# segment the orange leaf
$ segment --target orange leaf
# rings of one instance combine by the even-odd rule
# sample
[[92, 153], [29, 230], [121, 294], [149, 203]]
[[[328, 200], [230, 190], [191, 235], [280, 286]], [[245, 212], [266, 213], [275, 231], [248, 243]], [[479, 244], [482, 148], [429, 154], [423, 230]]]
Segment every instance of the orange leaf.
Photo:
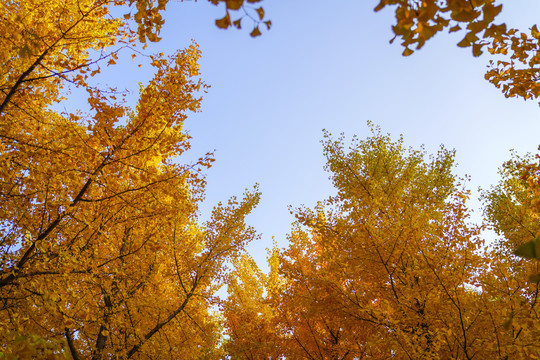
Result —
[[257, 12], [260, 20], [262, 20], [264, 17], [264, 10], [261, 6], [260, 8], [256, 9]]
[[243, 4], [243, 0], [226, 0], [226, 5], [227, 9], [237, 10], [240, 9]]
[[261, 33], [258, 27], [255, 27], [251, 33], [249, 34], [253, 37], [256, 37], [261, 35]]
[[410, 56], [414, 51], [409, 48], [407, 48], [403, 51], [402, 55], [405, 56]]
[[225, 17], [217, 20], [215, 22], [217, 27], [221, 28], [222, 29], [227, 29], [231, 24], [230, 17], [228, 13], [227, 13]]

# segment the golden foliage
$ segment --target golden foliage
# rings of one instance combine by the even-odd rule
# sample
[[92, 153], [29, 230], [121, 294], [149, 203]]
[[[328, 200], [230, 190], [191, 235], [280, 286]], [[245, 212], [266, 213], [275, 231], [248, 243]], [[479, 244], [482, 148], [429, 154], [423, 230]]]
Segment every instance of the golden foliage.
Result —
[[[247, 192], [243, 198], [215, 207], [211, 220], [202, 225], [197, 217], [197, 206], [203, 195], [205, 181], [200, 171], [210, 166], [214, 158], [210, 153], [191, 164], [182, 164], [180, 156], [189, 148], [189, 136], [182, 130], [187, 114], [198, 111], [205, 84], [199, 79], [199, 49], [193, 45], [169, 57], [149, 56], [156, 75], [149, 83], [141, 87], [137, 104], [131, 108], [112, 91], [91, 85], [90, 80], [105, 62], [113, 66], [121, 48], [132, 48], [146, 39], [155, 41], [163, 22], [159, 14], [167, 2], [137, 1], [69, 0], [65, 1], [1, 1], [0, 46], [1, 71], [0, 124], [0, 355], [9, 358], [155, 358], [214, 358], [220, 355], [220, 332], [218, 320], [211, 309], [215, 292], [224, 281], [225, 264], [233, 259], [256, 234], [244, 224], [244, 218], [258, 202], [258, 190]], [[72, 85], [86, 89], [89, 111], [70, 113], [55, 110], [68, 94], [66, 87]], [[111, 15], [111, 8], [124, 5], [136, 7], [137, 32], [130, 29], [129, 16], [117, 19]]]
[[540, 96], [539, 74], [540, 60], [540, 32], [535, 24], [527, 31], [509, 28], [503, 23], [497, 24], [494, 19], [504, 9], [502, 4], [497, 5], [495, 0], [446, 0], [442, 1], [434, 0], [381, 0], [374, 10], [378, 11], [388, 7], [395, 7], [396, 22], [392, 29], [396, 37], [400, 38], [405, 49], [403, 55], [407, 56], [412, 54], [414, 50], [423, 47], [426, 41], [445, 29], [452, 33], [460, 31], [465, 34], [457, 46], [464, 47], [471, 47], [474, 56], [480, 56], [485, 48], [496, 60], [489, 60], [489, 69], [485, 75], [486, 79], [502, 90], [506, 97], [521, 97], [525, 99], [534, 99]]
[[[486, 249], [479, 235], [479, 228], [467, 224], [468, 211], [465, 205], [468, 193], [452, 174], [453, 152], [443, 149], [428, 159], [423, 152], [404, 148], [402, 138], [395, 142], [375, 128], [372, 136], [365, 140], [354, 139], [350, 145], [341, 137], [335, 141], [328, 133], [323, 143], [329, 172], [338, 194], [313, 209], [302, 208], [296, 211], [297, 222], [289, 237], [289, 246], [271, 259], [271, 275], [276, 285], [270, 287], [266, 277], [251, 263], [238, 265], [237, 278], [242, 280], [242, 291], [235, 290], [230, 300], [242, 307], [238, 312], [225, 311], [231, 346], [226, 349], [233, 359], [269, 358], [304, 359], [394, 358], [401, 359], [530, 359], [540, 356], [540, 347], [534, 339], [540, 336], [540, 325], [536, 317], [538, 285], [527, 280], [532, 266], [508, 253]], [[255, 350], [263, 347], [272, 351], [261, 357]], [[490, 211], [498, 211], [500, 204], [494, 203]], [[238, 313], [246, 314], [239, 321]]]

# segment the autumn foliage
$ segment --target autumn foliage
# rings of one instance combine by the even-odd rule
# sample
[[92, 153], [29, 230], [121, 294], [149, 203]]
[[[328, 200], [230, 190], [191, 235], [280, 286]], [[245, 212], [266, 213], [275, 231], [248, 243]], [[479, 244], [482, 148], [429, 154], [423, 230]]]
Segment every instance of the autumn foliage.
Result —
[[498, 23], [496, 17], [503, 9], [503, 4], [499, 4], [494, 0], [381, 0], [374, 10], [378, 11], [387, 8], [392, 8], [395, 13], [396, 21], [392, 28], [396, 38], [400, 39], [404, 49], [403, 55], [407, 56], [412, 54], [414, 50], [422, 48], [428, 40], [444, 30], [452, 33], [457, 32], [463, 36], [457, 45], [461, 47], [471, 47], [474, 56], [480, 56], [486, 49], [492, 56], [485, 78], [502, 91], [506, 97], [520, 97], [526, 99], [534, 99], [540, 96], [540, 91], [538, 70], [540, 65], [540, 33], [537, 26], [533, 24], [529, 31], [510, 28], [504, 23]]
[[[76, 359], [135, 358], [214, 358], [220, 356], [220, 328], [211, 308], [216, 290], [224, 280], [225, 263], [231, 261], [256, 234], [244, 224], [244, 218], [259, 201], [256, 189], [215, 208], [211, 219], [203, 224], [197, 217], [197, 208], [204, 192], [204, 177], [199, 173], [213, 162], [211, 153], [192, 163], [182, 163], [182, 155], [189, 147], [189, 137], [182, 128], [189, 113], [198, 111], [205, 84], [198, 77], [199, 49], [193, 45], [168, 57], [158, 55], [149, 57], [156, 76], [140, 88], [137, 105], [129, 107], [119, 92], [94, 85], [91, 78], [107, 66], [113, 66], [121, 49], [128, 51], [147, 39], [155, 42], [162, 22], [160, 14], [167, 2], [83, 1], [1, 1], [3, 19], [0, 25], [2, 70], [0, 106], [0, 222], [0, 352], [6, 358], [72, 358]], [[86, 90], [89, 111], [62, 112], [57, 110], [68, 95], [70, 86]], [[120, 5], [133, 6], [136, 31], [131, 29], [130, 16], [120, 19], [110, 16], [111, 7]]]
[[[182, 125], [189, 114], [199, 111], [202, 94], [207, 87], [199, 76], [199, 51], [196, 43], [169, 56], [144, 54], [145, 43], [158, 41], [168, 1], [124, 0], [0, 1], [0, 72], [0, 359], [420, 359], [532, 359], [540, 357], [539, 266], [540, 167], [536, 157], [516, 157], [504, 165], [500, 183], [484, 193], [486, 219], [501, 237], [495, 244], [483, 244], [480, 227], [468, 222], [466, 181], [453, 176], [453, 152], [442, 148], [434, 155], [405, 147], [403, 138], [396, 141], [372, 125], [372, 136], [349, 142], [326, 133], [322, 145], [336, 194], [313, 208], [298, 208], [287, 248], [269, 250], [269, 274], [265, 274], [245, 251], [246, 244], [258, 236], [244, 221], [260, 199], [257, 187], [216, 206], [209, 221], [199, 219], [197, 209], [204, 196], [204, 172], [214, 160], [210, 153], [193, 162], [184, 161], [191, 140]], [[509, 97], [538, 98], [539, 31], [535, 25], [526, 33], [495, 22], [502, 7], [491, 0], [382, 0], [375, 9], [394, 8], [396, 19], [393, 30], [409, 55], [442, 30], [464, 33], [458, 46], [471, 48], [476, 57], [486, 50], [495, 56], [485, 77]], [[153, 66], [155, 77], [140, 86], [137, 103], [129, 105], [123, 92], [96, 84], [93, 77], [115, 64], [122, 52]], [[209, 0], [225, 9], [225, 16], [214, 23], [222, 29], [252, 25], [251, 37], [272, 26], [258, 0]], [[87, 110], [61, 110], [68, 101], [74, 88], [87, 94]], [[227, 284], [227, 299], [218, 299], [217, 290]], [[114, 17], [119, 8], [127, 10], [124, 16]]]
[[[230, 338], [228, 348], [234, 359], [257, 359], [263, 346], [278, 355], [264, 358], [309, 359], [387, 359], [530, 359], [540, 356], [538, 310], [538, 280], [530, 281], [531, 271], [539, 272], [538, 265], [513, 256], [514, 243], [504, 239], [494, 248], [486, 247], [480, 235], [481, 229], [468, 223], [467, 196], [463, 181], [452, 176], [453, 152], [443, 149], [429, 159], [424, 152], [405, 148], [402, 139], [395, 141], [373, 128], [373, 135], [365, 140], [355, 139], [348, 145], [343, 138], [334, 139], [327, 134], [324, 144], [327, 166], [337, 193], [313, 209], [301, 208], [295, 211], [297, 221], [289, 237], [290, 246], [270, 257], [271, 273], [263, 276], [251, 262], [240, 263], [232, 283], [235, 289], [242, 282], [242, 289], [233, 291], [229, 302], [242, 305], [240, 310], [231, 312], [232, 304], [225, 306]], [[504, 227], [522, 231], [516, 238], [522, 243], [535, 234], [522, 236], [527, 229], [518, 229], [519, 219], [510, 212], [518, 211], [530, 214], [528, 209], [507, 210], [501, 190], [492, 189], [489, 208], [490, 220], [502, 231], [501, 217], [512, 222]], [[248, 313], [239, 321], [238, 312]], [[519, 179], [508, 178], [512, 184]]]

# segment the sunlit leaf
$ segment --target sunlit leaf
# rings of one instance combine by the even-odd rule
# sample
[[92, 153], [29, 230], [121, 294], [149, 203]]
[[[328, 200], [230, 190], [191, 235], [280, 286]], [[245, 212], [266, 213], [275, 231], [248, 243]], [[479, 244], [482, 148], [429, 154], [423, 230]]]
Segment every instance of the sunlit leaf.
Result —
[[221, 28], [222, 29], [227, 29], [231, 24], [231, 22], [229, 14], [227, 12], [226, 16], [220, 19], [217, 19], [215, 22], [217, 27]]
[[226, 5], [227, 9], [236, 10], [240, 9], [243, 4], [243, 0], [226, 0]]
[[413, 49], [407, 48], [403, 51], [402, 55], [405, 56], [409, 56], [415, 51], [411, 50]]
[[252, 37], [256, 37], [261, 35], [261, 33], [258, 27], [258, 26], [254, 28], [250, 34]]
[[262, 20], [264, 17], [264, 13], [265, 15], [264, 9], [261, 7], [260, 7], [256, 9], [257, 12], [260, 20]]

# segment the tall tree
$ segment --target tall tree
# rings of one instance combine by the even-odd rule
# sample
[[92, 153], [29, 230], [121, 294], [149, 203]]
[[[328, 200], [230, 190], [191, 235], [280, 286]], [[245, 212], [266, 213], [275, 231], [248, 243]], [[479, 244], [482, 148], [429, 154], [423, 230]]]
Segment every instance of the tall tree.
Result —
[[[530, 155], [520, 156], [513, 154], [512, 159], [506, 162], [500, 170], [501, 178], [500, 183], [483, 193], [485, 204], [485, 215], [491, 226], [500, 237], [495, 242], [493, 251], [491, 255], [492, 261], [493, 276], [485, 280], [494, 299], [505, 302], [504, 313], [506, 317], [505, 326], [507, 328], [505, 345], [509, 353], [518, 354], [524, 358], [528, 357], [525, 348], [537, 357], [540, 352], [540, 347], [535, 340], [540, 336], [540, 326], [538, 298], [539, 294], [540, 270], [538, 246], [539, 226], [538, 222], [539, 210], [539, 168], [537, 160]], [[516, 249], [521, 249], [522, 253], [516, 252]]]
[[234, 271], [230, 273], [228, 284], [228, 297], [221, 305], [224, 318], [224, 327], [227, 337], [224, 344], [224, 349], [228, 358], [237, 360], [278, 359], [283, 355], [278, 334], [276, 330], [275, 312], [269, 300], [278, 289], [277, 267], [278, 253], [275, 248], [268, 260], [271, 268], [270, 274], [264, 274], [249, 255], [245, 254], [234, 262]]
[[283, 321], [295, 335], [290, 343], [299, 358], [334, 359], [369, 357], [379, 358], [392, 357], [417, 359], [440, 358], [471, 358], [481, 350], [478, 345], [485, 336], [475, 322], [483, 310], [473, 304], [479, 296], [472, 289], [477, 283], [475, 272], [482, 263], [477, 251], [482, 244], [477, 229], [466, 224], [467, 212], [464, 202], [468, 195], [460, 188], [451, 172], [454, 154], [444, 149], [427, 161], [423, 152], [405, 148], [402, 139], [395, 142], [375, 129], [373, 136], [365, 140], [354, 139], [350, 146], [345, 145], [343, 138], [334, 141], [327, 135], [324, 146], [327, 163], [337, 194], [314, 210], [300, 209], [296, 214], [300, 225], [291, 235], [292, 246], [283, 253], [281, 268], [287, 284], [283, 293], [284, 307], [297, 307], [297, 311], [281, 311], [285, 316]]
[[[487, 220], [501, 237], [487, 254], [489, 271], [482, 273], [483, 291], [490, 314], [492, 327], [497, 334], [496, 348], [499, 358], [511, 357], [524, 358], [537, 357], [539, 350], [533, 338], [538, 336], [537, 305], [538, 283], [540, 276], [537, 260], [540, 260], [540, 242], [537, 237], [538, 201], [540, 170], [538, 163], [528, 156], [521, 158], [515, 155], [513, 159], [505, 164], [501, 172], [503, 178], [498, 185], [484, 193]], [[528, 30], [509, 28], [503, 23], [496, 23], [495, 18], [503, 9], [503, 5], [491, 0], [468, 1], [456, 0], [441, 1], [391, 0], [381, 0], [375, 11], [388, 7], [395, 7], [396, 22], [393, 28], [395, 35], [402, 39], [406, 57], [414, 52], [411, 47], [421, 48], [426, 41], [445, 29], [464, 32], [464, 38], [457, 45], [461, 47], [472, 47], [473, 55], [478, 57], [485, 48], [492, 55], [485, 78], [502, 91], [506, 97], [520, 97], [524, 99], [536, 99], [540, 94], [540, 31], [535, 23]], [[505, 327], [510, 331], [499, 331], [501, 314], [506, 314]], [[497, 303], [499, 311], [492, 307]]]
[[[242, 289], [249, 304], [265, 304], [240, 308], [261, 309], [269, 305], [272, 311], [265, 310], [256, 316], [251, 312], [235, 325], [235, 314], [225, 313], [232, 343], [247, 349], [257, 348], [252, 329], [261, 324], [274, 324], [273, 331], [264, 330], [266, 346], [274, 349], [274, 354], [289, 359], [358, 359], [362, 358], [437, 359], [529, 359], [540, 355], [540, 348], [533, 339], [538, 336], [539, 325], [536, 320], [538, 284], [527, 283], [527, 271], [520, 270], [525, 263], [512, 255], [511, 251], [489, 250], [484, 247], [478, 228], [467, 223], [468, 213], [465, 203], [468, 193], [452, 174], [453, 152], [443, 149], [428, 159], [424, 152], [405, 148], [402, 139], [393, 141], [377, 129], [367, 140], [354, 139], [349, 146], [342, 137], [334, 141], [328, 134], [324, 144], [327, 163], [337, 194], [313, 209], [301, 208], [296, 213], [298, 221], [289, 237], [290, 244], [273, 263], [278, 265], [278, 275], [273, 272], [274, 284], [270, 292], [262, 275], [251, 278], [243, 266], [236, 276], [245, 280]], [[238, 350], [233, 358], [250, 359]]]
[[[149, 56], [156, 75], [146, 86], [141, 86], [138, 103], [130, 108], [116, 91], [93, 85], [90, 78], [108, 65], [114, 65], [120, 50], [148, 40], [157, 41], [166, 1], [137, 1], [70, 0], [66, 1], [0, 1], [3, 19], [0, 25], [1, 92], [0, 100], [0, 352], [7, 356], [27, 358], [66, 357], [95, 359], [114, 358], [211, 358], [219, 355], [219, 326], [211, 308], [212, 296], [223, 281], [225, 264], [235, 257], [256, 234], [244, 224], [244, 218], [258, 202], [258, 190], [247, 192], [241, 200], [231, 199], [228, 204], [217, 206], [210, 221], [202, 225], [197, 217], [197, 208], [204, 192], [204, 178], [200, 173], [214, 161], [210, 153], [193, 163], [182, 164], [180, 156], [189, 148], [189, 137], [183, 130], [183, 122], [190, 112], [199, 111], [201, 90], [206, 87], [198, 77], [199, 50], [195, 44], [169, 57]], [[89, 112], [64, 113], [54, 110], [70, 94], [65, 90], [71, 85], [81, 87], [88, 92]], [[112, 7], [133, 6], [137, 30], [130, 30], [130, 14], [121, 19], [111, 16]]]

